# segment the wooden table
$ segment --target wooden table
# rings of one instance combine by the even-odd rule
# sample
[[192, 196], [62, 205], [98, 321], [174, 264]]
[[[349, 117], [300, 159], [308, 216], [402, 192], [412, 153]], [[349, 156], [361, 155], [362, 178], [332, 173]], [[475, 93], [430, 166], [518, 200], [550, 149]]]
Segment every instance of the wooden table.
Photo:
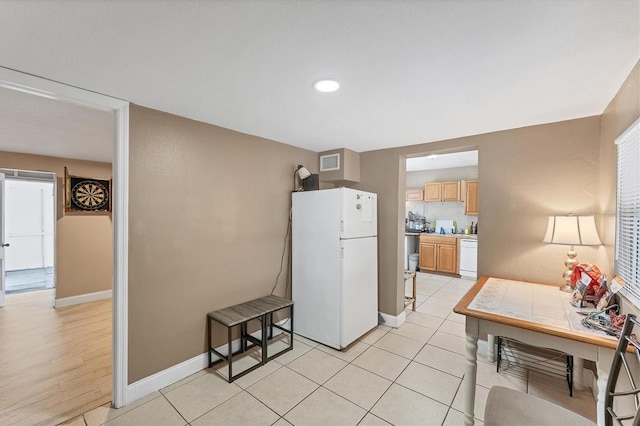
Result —
[[493, 336], [505, 336], [536, 346], [556, 349], [572, 355], [577, 358], [595, 361], [598, 375], [597, 421], [598, 425], [604, 425], [604, 399], [610, 366], [617, 343], [617, 339], [604, 333], [586, 328], [581, 323], [583, 316], [577, 313], [578, 309], [569, 304], [570, 294], [560, 291], [557, 286], [507, 280], [485, 276], [481, 278], [461, 300], [454, 309], [455, 312], [466, 316], [466, 358], [465, 373], [463, 381], [465, 425], [473, 425], [476, 383], [478, 337], [481, 332]]

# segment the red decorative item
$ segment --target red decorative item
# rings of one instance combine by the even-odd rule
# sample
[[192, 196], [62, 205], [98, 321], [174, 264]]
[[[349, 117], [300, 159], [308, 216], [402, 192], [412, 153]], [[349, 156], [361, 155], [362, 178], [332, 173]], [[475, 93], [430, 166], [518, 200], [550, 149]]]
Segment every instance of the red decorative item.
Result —
[[581, 278], [583, 273], [587, 274], [591, 279], [591, 280], [582, 298], [583, 301], [587, 301], [594, 302], [597, 291], [600, 289], [600, 281], [602, 274], [596, 264], [582, 263], [574, 267], [571, 277], [571, 286], [576, 287], [578, 282]]

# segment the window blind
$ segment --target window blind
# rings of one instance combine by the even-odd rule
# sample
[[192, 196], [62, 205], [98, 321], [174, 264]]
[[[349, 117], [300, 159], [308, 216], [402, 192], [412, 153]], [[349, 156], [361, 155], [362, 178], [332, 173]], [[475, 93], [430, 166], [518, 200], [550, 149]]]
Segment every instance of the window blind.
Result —
[[640, 307], [640, 157], [640, 118], [624, 132], [616, 141], [618, 148], [617, 175], [617, 203], [616, 226], [615, 266], [615, 273], [624, 279], [625, 285], [621, 291], [635, 306]]

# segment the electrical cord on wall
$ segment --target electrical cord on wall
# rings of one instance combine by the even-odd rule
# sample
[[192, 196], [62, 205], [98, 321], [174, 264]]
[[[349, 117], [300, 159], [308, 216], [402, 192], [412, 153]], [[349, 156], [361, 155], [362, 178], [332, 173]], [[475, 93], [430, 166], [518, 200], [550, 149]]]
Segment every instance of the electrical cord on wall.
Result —
[[[283, 271], [284, 265], [284, 260], [287, 253], [287, 247], [290, 242], [290, 234], [292, 223], [292, 208], [290, 208], [288, 220], [287, 228], [284, 240], [283, 250], [281, 258], [280, 269], [278, 273], [273, 287], [271, 291], [271, 295], [273, 295], [276, 288], [277, 288], [280, 277]], [[289, 287], [289, 280], [287, 276], [285, 292], [285, 298]]]

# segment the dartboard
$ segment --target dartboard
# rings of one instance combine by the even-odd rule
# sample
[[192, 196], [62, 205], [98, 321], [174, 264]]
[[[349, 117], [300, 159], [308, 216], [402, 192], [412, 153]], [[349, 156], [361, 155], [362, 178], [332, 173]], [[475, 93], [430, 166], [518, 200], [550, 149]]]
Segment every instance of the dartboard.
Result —
[[104, 210], [109, 202], [109, 196], [108, 189], [100, 182], [96, 180], [81, 180], [72, 187], [71, 194], [72, 201], [79, 209], [86, 210]]

